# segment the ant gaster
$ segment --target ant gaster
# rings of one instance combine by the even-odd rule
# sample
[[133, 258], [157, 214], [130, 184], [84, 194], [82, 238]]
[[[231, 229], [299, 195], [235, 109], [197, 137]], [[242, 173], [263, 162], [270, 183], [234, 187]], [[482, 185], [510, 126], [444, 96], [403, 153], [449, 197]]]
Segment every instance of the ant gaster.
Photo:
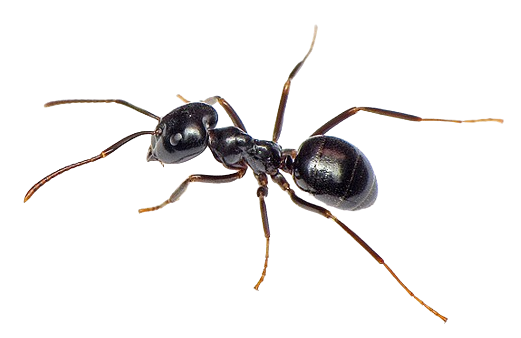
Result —
[[[122, 100], [65, 100], [49, 102], [44, 107], [70, 103], [119, 103], [157, 120], [158, 124], [154, 131], [137, 132], [124, 138], [94, 157], [65, 167], [47, 176], [33, 186], [25, 196], [24, 203], [48, 181], [70, 169], [104, 158], [132, 139], [142, 135], [151, 135], [152, 140], [147, 156], [147, 161], [158, 161], [162, 164], [181, 163], [196, 157], [209, 147], [216, 160], [235, 173], [225, 175], [190, 175], [173, 193], [168, 200], [155, 207], [140, 209], [139, 213], [157, 210], [178, 200], [192, 182], [215, 183], [228, 183], [243, 177], [247, 169], [251, 168], [258, 183], [257, 195], [259, 199], [262, 223], [266, 240], [265, 262], [261, 276], [254, 288], [258, 289], [265, 277], [268, 264], [270, 233], [265, 199], [268, 194], [268, 177], [284, 191], [288, 193], [291, 200], [300, 207], [319, 214], [334, 221], [368, 252], [377, 262], [383, 265], [405, 290], [421, 304], [444, 321], [448, 320], [418, 298], [406, 287], [378, 254], [355, 233], [326, 209], [301, 199], [290, 186], [280, 171], [291, 174], [297, 186], [331, 207], [347, 210], [359, 210], [372, 206], [377, 196], [377, 181], [369, 161], [359, 149], [342, 139], [324, 134], [346, 119], [360, 111], [411, 121], [474, 122], [489, 121], [504, 122], [500, 119], [457, 120], [429, 119], [377, 108], [353, 107], [343, 112], [319, 128], [297, 149], [283, 149], [277, 142], [281, 133], [285, 109], [292, 81], [312, 51], [317, 31], [315, 26], [312, 43], [304, 59], [295, 66], [284, 85], [271, 141], [259, 140], [249, 135], [242, 121], [227, 101], [217, 95], [200, 102], [190, 102], [178, 95], [186, 104], [177, 108], [162, 118]], [[216, 110], [211, 106], [217, 103], [223, 107], [235, 126], [216, 128], [218, 117]]]

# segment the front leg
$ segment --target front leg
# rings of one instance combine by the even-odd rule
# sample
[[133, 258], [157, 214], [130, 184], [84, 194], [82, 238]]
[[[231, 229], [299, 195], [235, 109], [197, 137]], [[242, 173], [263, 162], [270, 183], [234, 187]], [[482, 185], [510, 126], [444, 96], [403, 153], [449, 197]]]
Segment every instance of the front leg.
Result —
[[163, 207], [178, 200], [188, 187], [189, 184], [193, 182], [212, 183], [227, 183], [232, 182], [243, 177], [247, 169], [246, 168], [238, 171], [232, 174], [224, 175], [198, 175], [200, 174], [191, 175], [175, 190], [168, 200], [157, 206], [148, 208], [143, 208], [138, 210], [140, 213], [158, 210]]

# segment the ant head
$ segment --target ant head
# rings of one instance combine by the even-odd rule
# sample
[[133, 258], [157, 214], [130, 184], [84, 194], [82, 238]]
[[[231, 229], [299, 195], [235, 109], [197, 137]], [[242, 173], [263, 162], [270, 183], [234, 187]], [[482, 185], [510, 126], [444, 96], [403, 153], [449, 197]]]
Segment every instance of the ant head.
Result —
[[181, 163], [189, 160], [200, 154], [206, 149], [208, 142], [208, 130], [215, 127], [217, 122], [217, 113], [213, 107], [207, 104], [198, 102], [194, 102], [182, 106], [175, 109], [161, 119], [152, 137], [151, 144], [147, 156], [147, 161], [159, 161], [163, 163]]

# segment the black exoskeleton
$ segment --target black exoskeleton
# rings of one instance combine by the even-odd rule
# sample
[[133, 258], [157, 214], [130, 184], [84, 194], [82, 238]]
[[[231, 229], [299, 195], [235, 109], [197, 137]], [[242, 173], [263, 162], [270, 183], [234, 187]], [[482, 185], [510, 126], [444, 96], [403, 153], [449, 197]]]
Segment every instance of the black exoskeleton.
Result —
[[[477, 122], [490, 121], [503, 122], [499, 119], [456, 120], [428, 119], [383, 109], [366, 107], [353, 107], [343, 112], [316, 130], [298, 149], [283, 149], [278, 143], [282, 128], [285, 109], [292, 81], [312, 51], [317, 31], [316, 25], [311, 46], [304, 59], [295, 66], [284, 85], [271, 141], [259, 140], [250, 136], [240, 118], [227, 101], [217, 95], [201, 102], [190, 102], [178, 95], [186, 104], [177, 108], [162, 118], [123, 100], [65, 100], [48, 102], [46, 107], [70, 103], [117, 103], [133, 109], [158, 121], [157, 127], [152, 131], [137, 132], [122, 139], [92, 158], [62, 168], [40, 180], [26, 194], [24, 202], [51, 179], [73, 168], [104, 158], [132, 139], [144, 135], [151, 135], [152, 140], [147, 155], [147, 161], [158, 161], [163, 164], [182, 163], [196, 157], [209, 147], [216, 160], [235, 172], [227, 175], [190, 175], [172, 194], [169, 199], [155, 207], [140, 209], [139, 212], [154, 211], [178, 200], [192, 182], [213, 183], [228, 183], [243, 177], [247, 169], [251, 168], [259, 185], [257, 191], [266, 243], [264, 266], [261, 277], [255, 286], [256, 290], [264, 279], [268, 263], [270, 231], [265, 200], [268, 193], [268, 178], [287, 192], [293, 202], [304, 209], [314, 212], [334, 221], [358, 243], [379, 263], [383, 265], [408, 293], [429, 310], [443, 320], [448, 320], [419, 299], [406, 287], [377, 253], [355, 233], [328, 210], [299, 198], [284, 177], [281, 171], [291, 174], [297, 186], [331, 207], [347, 210], [359, 210], [371, 206], [376, 200], [378, 188], [376, 178], [370, 163], [360, 150], [342, 139], [324, 135], [333, 127], [360, 111], [411, 121]], [[217, 128], [218, 112], [211, 106], [217, 103], [223, 107], [235, 126]]]

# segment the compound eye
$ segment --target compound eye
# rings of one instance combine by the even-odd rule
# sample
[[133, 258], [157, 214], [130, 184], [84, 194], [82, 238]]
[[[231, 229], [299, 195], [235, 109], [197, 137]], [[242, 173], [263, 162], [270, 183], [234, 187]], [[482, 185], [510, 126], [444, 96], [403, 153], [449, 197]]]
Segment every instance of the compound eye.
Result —
[[176, 146], [182, 139], [182, 135], [180, 133], [176, 133], [170, 137], [170, 142], [172, 146]]

